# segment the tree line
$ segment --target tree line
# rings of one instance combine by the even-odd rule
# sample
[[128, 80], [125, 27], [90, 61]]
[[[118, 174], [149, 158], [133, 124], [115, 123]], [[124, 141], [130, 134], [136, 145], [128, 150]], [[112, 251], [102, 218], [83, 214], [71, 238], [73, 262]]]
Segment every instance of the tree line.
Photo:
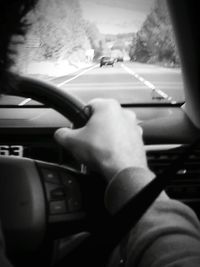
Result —
[[81, 61], [85, 61], [85, 51], [89, 49], [94, 49], [96, 58], [100, 56], [104, 46], [104, 38], [95, 25], [92, 23], [83, 19], [82, 12], [80, 5], [79, 0], [40, 0], [35, 9], [28, 16], [30, 23], [30, 27], [23, 44], [19, 48], [18, 64], [20, 65], [24, 60], [33, 61], [45, 61], [47, 60], [52, 61], [67, 60], [72, 62], [77, 60]]
[[179, 66], [180, 62], [178, 54], [175, 43], [172, 26], [168, 12], [167, 5], [165, 0], [156, 0], [154, 8], [151, 11], [147, 18], [144, 22], [141, 28], [133, 38], [132, 43], [130, 47], [129, 54], [131, 60], [135, 61], [153, 63], [160, 63], [169, 66], [169, 65], [174, 66]]
[[[85, 52], [90, 49], [94, 49], [94, 60], [98, 60], [102, 55], [110, 53], [109, 49], [119, 53], [120, 50], [122, 55], [129, 55], [130, 60], [148, 63], [158, 63], [175, 66], [179, 65], [179, 57], [176, 48], [173, 33], [165, 0], [156, 0], [155, 5], [144, 22], [141, 28], [137, 33], [133, 33], [113, 35], [102, 35], [95, 24], [85, 20], [83, 17], [79, 0], [40, 0], [36, 8], [29, 14], [30, 28], [26, 37], [24, 44], [19, 47], [18, 66], [22, 65], [28, 61], [52, 61], [67, 60], [72, 63], [77, 60], [82, 61], [86, 60]], [[107, 48], [112, 43], [114, 47]]]

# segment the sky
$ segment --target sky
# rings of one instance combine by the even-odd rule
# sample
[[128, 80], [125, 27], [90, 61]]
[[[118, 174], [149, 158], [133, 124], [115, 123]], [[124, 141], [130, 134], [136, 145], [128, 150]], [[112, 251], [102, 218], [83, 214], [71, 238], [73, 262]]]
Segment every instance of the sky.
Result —
[[101, 33], [107, 34], [111, 33], [112, 34], [136, 32], [139, 30], [150, 11], [153, 6], [155, 0], [79, 0], [82, 8], [84, 18], [96, 24]]

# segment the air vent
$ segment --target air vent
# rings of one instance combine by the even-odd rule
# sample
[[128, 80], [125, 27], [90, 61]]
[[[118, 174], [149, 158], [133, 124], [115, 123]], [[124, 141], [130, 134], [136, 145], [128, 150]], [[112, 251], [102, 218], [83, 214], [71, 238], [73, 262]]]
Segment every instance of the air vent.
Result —
[[[196, 200], [200, 201], [200, 147], [196, 147], [193, 151], [189, 156], [177, 173], [174, 173], [170, 184], [167, 188], [166, 191], [170, 197], [178, 199], [187, 201]], [[156, 151], [156, 150], [147, 152], [148, 161], [150, 169], [158, 175], [165, 171], [181, 154], [184, 148], [183, 146], [177, 149], [161, 150]]]

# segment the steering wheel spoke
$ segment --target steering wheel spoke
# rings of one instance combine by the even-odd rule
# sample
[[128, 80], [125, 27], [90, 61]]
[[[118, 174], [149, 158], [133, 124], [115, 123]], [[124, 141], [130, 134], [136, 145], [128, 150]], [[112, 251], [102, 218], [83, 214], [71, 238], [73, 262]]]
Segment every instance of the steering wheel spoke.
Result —
[[45, 211], [45, 203], [43, 189], [38, 172], [36, 170], [34, 161], [30, 159], [15, 157], [0, 156], [0, 167], [1, 171], [0, 180], [0, 211], [2, 224], [8, 249], [12, 251], [31, 251], [37, 249], [42, 242], [45, 234], [45, 226], [46, 222]]
[[80, 185], [78, 181], [81, 174], [77, 171], [68, 169], [65, 167], [58, 166], [58, 165], [41, 162], [36, 162], [44, 188], [45, 192], [45, 196], [47, 203], [47, 211], [48, 223], [60, 222], [64, 221], [65, 222], [69, 222], [72, 220], [79, 220], [85, 216], [83, 209], [83, 202]]

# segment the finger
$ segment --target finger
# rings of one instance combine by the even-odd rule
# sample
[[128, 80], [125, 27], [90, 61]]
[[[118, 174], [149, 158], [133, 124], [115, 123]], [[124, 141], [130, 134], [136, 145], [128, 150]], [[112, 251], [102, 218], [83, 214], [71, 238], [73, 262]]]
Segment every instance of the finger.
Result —
[[125, 116], [137, 124], [137, 128], [139, 133], [141, 134], [139, 135], [143, 135], [143, 129], [139, 124], [141, 121], [138, 120], [136, 116], [135, 112], [129, 111], [130, 110], [125, 110], [123, 111]]
[[92, 107], [93, 111], [97, 112], [101, 112], [111, 108], [117, 109], [121, 108], [119, 102], [114, 99], [105, 99], [97, 98], [92, 100], [87, 104]]
[[142, 127], [138, 125], [138, 130], [141, 135], [143, 135], [143, 128]]
[[92, 106], [90, 105], [86, 105], [83, 110], [85, 114], [86, 114], [89, 119], [90, 119], [91, 115], [92, 117], [93, 111]]
[[57, 142], [67, 149], [69, 150], [73, 150], [74, 147], [77, 146], [77, 138], [79, 130], [79, 129], [61, 128], [54, 133], [54, 136]]
[[135, 112], [128, 110], [124, 109], [126, 110], [123, 110], [124, 116], [127, 117], [127, 118], [132, 120], [133, 121], [137, 121], [136, 115]]

